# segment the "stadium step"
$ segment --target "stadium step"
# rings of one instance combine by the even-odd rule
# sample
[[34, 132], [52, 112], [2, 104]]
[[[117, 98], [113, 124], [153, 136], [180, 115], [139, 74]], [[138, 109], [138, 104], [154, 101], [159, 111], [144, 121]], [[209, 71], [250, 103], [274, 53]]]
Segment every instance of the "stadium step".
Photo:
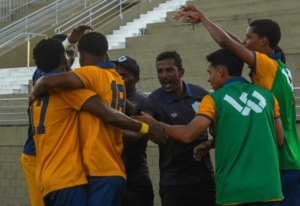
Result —
[[109, 35], [106, 36], [109, 43], [109, 49], [114, 49], [125, 48], [125, 42], [127, 37], [141, 36], [144, 35], [143, 31], [146, 27], [147, 24], [153, 23], [164, 22], [166, 17], [166, 13], [169, 11], [174, 11], [178, 9], [180, 5], [182, 5], [187, 1], [183, 0], [170, 0], [163, 3], [159, 4], [159, 6], [154, 8], [152, 11], [148, 11], [147, 14], [141, 14], [139, 18], [140, 19], [135, 19], [131, 22], [128, 22], [125, 26], [121, 26], [120, 25], [119, 30], [115, 30], [114, 29], [113, 34]]

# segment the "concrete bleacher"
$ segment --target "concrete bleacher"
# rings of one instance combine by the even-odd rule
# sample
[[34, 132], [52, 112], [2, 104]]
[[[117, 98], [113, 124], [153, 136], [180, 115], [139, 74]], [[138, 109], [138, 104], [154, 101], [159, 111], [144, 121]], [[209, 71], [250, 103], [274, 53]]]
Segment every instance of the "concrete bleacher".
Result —
[[[109, 53], [110, 59], [116, 59], [120, 56], [127, 55], [137, 60], [141, 68], [141, 79], [138, 85], [141, 91], [154, 91], [159, 85], [155, 71], [155, 57], [163, 51], [170, 50], [176, 50], [181, 54], [184, 68], [186, 69], [184, 79], [189, 82], [202, 85], [206, 89], [210, 89], [210, 85], [208, 84], [206, 71], [207, 63], [204, 56], [220, 48], [213, 40], [201, 23], [193, 25], [191, 24], [184, 24], [179, 21], [175, 22], [172, 18], [177, 12], [169, 12], [165, 23], [148, 24], [146, 30], [146, 36], [135, 37], [126, 39], [126, 49], [110, 50]], [[249, 21], [259, 18], [271, 18], [278, 22], [282, 30], [282, 38], [280, 44], [286, 54], [287, 61], [287, 65], [290, 69], [294, 77], [294, 86], [300, 85], [299, 72], [299, 66], [300, 60], [297, 56], [299, 52], [300, 44], [299, 40], [300, 28], [299, 29], [300, 6], [298, 0], [289, 0], [284, 2], [279, 0], [252, 1], [248, 0], [246, 1], [230, 0], [226, 1], [197, 0], [193, 1], [188, 1], [187, 4], [193, 4], [202, 9], [205, 14], [219, 24], [243, 40], [244, 38]], [[247, 77], [249, 71], [245, 68], [243, 76]]]

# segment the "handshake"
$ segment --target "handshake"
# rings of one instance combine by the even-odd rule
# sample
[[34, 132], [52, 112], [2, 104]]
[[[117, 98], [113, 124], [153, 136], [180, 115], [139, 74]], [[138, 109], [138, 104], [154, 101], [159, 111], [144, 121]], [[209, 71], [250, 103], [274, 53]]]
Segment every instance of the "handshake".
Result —
[[145, 123], [149, 125], [149, 132], [144, 136], [156, 144], [163, 145], [161, 144], [166, 144], [169, 137], [168, 136], [165, 132], [164, 125], [163, 123], [158, 122], [150, 115], [142, 112], [142, 115], [140, 116], [132, 116], [130, 117], [141, 122]]

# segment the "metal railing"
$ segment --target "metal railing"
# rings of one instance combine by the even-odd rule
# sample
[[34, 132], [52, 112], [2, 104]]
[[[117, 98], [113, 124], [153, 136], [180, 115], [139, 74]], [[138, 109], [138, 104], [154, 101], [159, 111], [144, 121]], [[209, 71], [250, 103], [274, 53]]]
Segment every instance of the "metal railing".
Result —
[[[97, 26], [108, 19], [109, 19], [117, 14], [119, 14], [120, 19], [123, 19], [123, 10], [124, 10], [133, 5], [140, 2], [140, 0], [136, 0], [132, 1], [126, 5], [124, 7], [123, 4], [129, 1], [127, 0], [102, 0], [102, 1], [94, 5], [79, 15], [66, 22], [55, 29], [55, 33], [60, 34], [58, 33], [63, 33], [67, 31], [69, 31], [75, 26], [81, 23], [94, 26], [95, 27]], [[118, 8], [118, 10], [114, 12], [111, 12], [116, 9]], [[97, 20], [97, 24], [94, 24], [95, 20]], [[151, 2], [151, 0], [147, 1]], [[101, 19], [100, 21], [98, 20]]]
[[49, 0], [1, 0], [0, 3], [0, 22], [4, 22], [11, 21], [12, 19], [12, 14], [20, 12], [25, 12], [28, 10], [28, 6], [33, 3], [40, 2], [45, 2]]
[[[5, 114], [6, 115], [13, 115], [11, 116], [18, 115], [25, 115], [27, 114], [26, 110], [28, 107], [28, 105], [27, 105], [23, 104], [25, 105], [13, 106], [9, 106], [11, 105], [5, 106], [0, 106], [0, 117]], [[296, 108], [300, 108], [300, 87], [294, 87], [295, 99]], [[13, 119], [15, 118], [7, 119], [0, 119], [0, 123], [3, 122], [21, 122], [28, 123], [28, 119], [26, 115], [26, 119], [25, 117], [22, 119]], [[28, 98], [0, 98], [0, 102], [3, 101], [28, 101]], [[6, 112], [5, 109], [19, 109], [22, 108], [24, 109], [24, 112]], [[300, 110], [297, 111], [299, 111], [296, 115], [296, 120], [299, 121], [300, 119]], [[151, 93], [152, 92], [144, 92], [144, 95], [145, 93], [148, 97]], [[209, 92], [213, 92], [213, 90], [209, 90]]]
[[83, 0], [57, 0], [52, 3], [30, 14], [19, 20], [12, 23], [4, 28], [0, 29], [0, 48], [7, 47], [6, 51], [9, 49], [19, 45], [29, 39], [28, 33], [33, 33], [40, 34], [49, 28], [60, 23], [60, 20], [64, 20], [68, 18], [72, 18], [73, 14], [77, 12], [76, 10], [86, 8], [90, 0], [81, 1]]

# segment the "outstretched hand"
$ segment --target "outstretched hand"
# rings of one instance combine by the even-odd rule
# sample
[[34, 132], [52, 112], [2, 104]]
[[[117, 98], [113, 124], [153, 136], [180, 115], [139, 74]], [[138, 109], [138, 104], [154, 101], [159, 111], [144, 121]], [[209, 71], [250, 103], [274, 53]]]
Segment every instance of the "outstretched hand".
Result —
[[181, 6], [179, 12], [178, 10], [177, 14], [172, 18], [177, 21], [178, 19], [182, 18], [182, 22], [185, 23], [197, 23], [201, 22], [201, 16], [203, 16], [203, 13], [193, 5], [183, 5], [185, 6]]
[[157, 121], [150, 115], [146, 113], [143, 112], [142, 111], [140, 116], [129, 116], [132, 118], [141, 122], [143, 122], [150, 125], [153, 124], [157, 124]]
[[200, 145], [194, 148], [194, 158], [195, 160], [200, 162], [202, 157], [207, 154], [208, 154], [211, 148], [211, 142], [209, 141], [207, 141], [200, 144]]
[[72, 29], [72, 30], [69, 36], [68, 37], [68, 41], [71, 43], [75, 43], [79, 41], [84, 34], [86, 30], [94, 30], [93, 26], [85, 25], [81, 24], [83, 25], [79, 25]]
[[164, 130], [163, 126], [158, 123], [150, 125], [149, 126], [149, 132], [144, 136], [156, 144], [166, 144], [167, 142], [168, 137], [164, 131]]

